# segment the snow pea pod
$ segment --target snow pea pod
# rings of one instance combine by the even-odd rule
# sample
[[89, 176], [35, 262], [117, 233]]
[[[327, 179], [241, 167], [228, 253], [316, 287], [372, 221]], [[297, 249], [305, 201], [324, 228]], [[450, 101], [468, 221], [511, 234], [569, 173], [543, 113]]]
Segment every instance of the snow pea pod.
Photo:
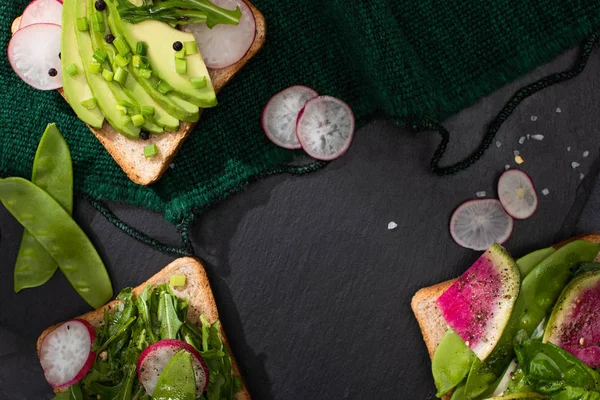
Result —
[[[73, 176], [71, 158], [68, 146], [55, 124], [49, 124], [42, 136], [35, 156], [31, 181], [49, 194], [71, 215], [73, 204]], [[40, 286], [49, 280], [57, 270], [58, 265], [50, 255], [28, 231], [24, 231], [14, 270], [14, 291], [18, 292], [23, 289], [36, 287]]]
[[472, 350], [468, 347], [460, 336], [454, 330], [449, 329], [443, 337], [434, 354], [432, 361], [432, 372], [436, 386], [438, 390], [436, 396], [441, 397], [446, 394], [460, 384], [467, 375], [473, 362], [476, 357]]
[[523, 279], [540, 263], [546, 258], [555, 252], [555, 248], [549, 247], [547, 248], [541, 249], [528, 254], [517, 260], [517, 264], [521, 272], [521, 278]]
[[520, 294], [514, 307], [509, 321], [500, 340], [481, 368], [471, 370], [467, 382], [473, 382], [473, 388], [467, 387], [464, 393], [470, 398], [477, 398], [484, 390], [483, 385], [474, 385], [478, 383], [488, 380], [490, 371], [499, 377], [505, 368], [511, 361], [514, 355], [513, 340], [518, 331], [523, 330], [530, 336], [535, 329], [551, 310], [571, 276], [571, 266], [592, 261], [597, 255], [600, 250], [600, 245], [581, 240], [577, 240], [567, 244], [554, 252], [535, 267], [522, 282]]
[[99, 308], [111, 298], [113, 293], [111, 283], [106, 269], [99, 255], [86, 235], [66, 211], [47, 193], [29, 181], [18, 177], [0, 179], [0, 201], [25, 229], [38, 241], [57, 263], [61, 270], [75, 289], [88, 304], [95, 308]]

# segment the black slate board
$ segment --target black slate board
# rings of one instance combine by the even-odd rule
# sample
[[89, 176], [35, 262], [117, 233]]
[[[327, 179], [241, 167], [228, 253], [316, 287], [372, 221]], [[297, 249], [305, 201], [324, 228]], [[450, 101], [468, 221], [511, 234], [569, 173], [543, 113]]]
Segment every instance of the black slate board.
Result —
[[[586, 71], [577, 80], [550, 88], [525, 102], [499, 132], [500, 148], [493, 147], [475, 168], [453, 177], [439, 178], [430, 174], [426, 166], [439, 138], [436, 133], [411, 134], [386, 121], [377, 121], [362, 129], [348, 154], [321, 171], [306, 177], [275, 176], [263, 180], [199, 217], [192, 233], [198, 256], [205, 260], [225, 328], [255, 399], [409, 398], [418, 399], [434, 398], [429, 359], [408, 302], [419, 288], [459, 275], [477, 257], [477, 253], [457, 247], [446, 230], [452, 209], [481, 190], [495, 196], [495, 182], [506, 164], [513, 164], [513, 150], [519, 150], [525, 161], [521, 168], [531, 174], [539, 190], [549, 188], [549, 196], [540, 195], [540, 208], [532, 219], [515, 224], [515, 233], [505, 246], [517, 256], [571, 235], [593, 179], [591, 175], [581, 182], [579, 174], [596, 169], [600, 100], [600, 52], [595, 52]], [[75, 316], [88, 309], [59, 274], [43, 287], [15, 295], [12, 288], [12, 271], [22, 230], [2, 206], [0, 211], [0, 399], [40, 399], [52, 397], [35, 357], [35, 339], [46, 326]], [[82, 200], [76, 202], [75, 217], [92, 239], [109, 268], [116, 290], [142, 282], [173, 259], [125, 236]], [[450, 159], [457, 159], [475, 147], [485, 126], [517, 88], [548, 73], [567, 68], [576, 54], [573, 50], [445, 122], [452, 133]], [[178, 241], [176, 230], [158, 215], [119, 204], [110, 204], [115, 212], [133, 225], [159, 239], [176, 245]], [[600, 229], [600, 220], [592, 216], [579, 229]], [[529, 140], [519, 146], [519, 137], [542, 133], [544, 141]], [[386, 226], [394, 220], [399, 227], [391, 232]], [[578, 169], [571, 169], [572, 160], [582, 164]]]

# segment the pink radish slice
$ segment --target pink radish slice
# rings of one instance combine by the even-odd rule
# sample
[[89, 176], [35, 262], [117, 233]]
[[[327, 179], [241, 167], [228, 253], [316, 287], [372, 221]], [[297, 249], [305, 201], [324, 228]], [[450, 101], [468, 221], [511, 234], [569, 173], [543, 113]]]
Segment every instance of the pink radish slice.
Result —
[[35, 0], [29, 4], [23, 13], [20, 24], [19, 29], [21, 29], [27, 26], [41, 23], [62, 25], [62, 3], [57, 0]]
[[199, 352], [192, 346], [185, 342], [174, 339], [164, 339], [149, 346], [142, 352], [138, 360], [137, 369], [138, 376], [148, 395], [152, 395], [156, 387], [159, 378], [164, 369], [175, 354], [181, 350], [185, 350], [192, 354], [192, 360], [196, 381], [197, 397], [200, 397], [206, 388], [208, 382], [209, 372], [203, 359]]
[[92, 351], [92, 346], [95, 340], [96, 336], [95, 330], [87, 321], [79, 319], [74, 319], [64, 323], [52, 331], [44, 338], [40, 347], [39, 354], [40, 362], [45, 376], [47, 380], [53, 388], [62, 388], [70, 386], [81, 380], [89, 371], [93, 364], [96, 353]]
[[199, 24], [183, 25], [182, 30], [192, 33], [195, 37], [198, 45], [199, 50], [208, 68], [217, 69], [225, 68], [236, 63], [245, 56], [254, 41], [256, 33], [256, 24], [252, 10], [247, 5], [243, 0], [211, 0], [214, 4], [225, 9], [234, 10], [239, 6], [243, 14], [238, 25], [233, 25], [223, 24], [217, 25], [211, 29], [205, 24]]
[[[61, 26], [54, 24], [34, 24], [18, 30], [10, 40], [8, 48], [8, 58], [12, 68], [23, 81], [33, 87], [40, 90], [53, 90], [62, 87], [62, 75], [61, 61], [59, 57], [61, 46]], [[56, 76], [50, 76], [55, 72]]]
[[499, 201], [495, 199], [481, 199], [468, 201], [459, 206], [453, 214], [450, 221], [450, 232], [452, 237], [456, 243], [463, 247], [479, 251], [487, 249], [496, 242], [502, 244], [512, 235], [514, 220], [507, 214]]
[[502, 174], [498, 183], [498, 193], [499, 199], [507, 213], [516, 219], [522, 220], [531, 217], [536, 211], [538, 204], [538, 199], [535, 188], [531, 179], [525, 172], [515, 169], [510, 169]]
[[296, 125], [299, 113], [308, 101], [318, 96], [317, 92], [310, 88], [305, 86], [298, 85], [287, 88], [273, 96], [269, 101], [263, 110], [261, 117], [261, 123], [267, 137], [275, 144], [281, 147], [289, 149], [297, 149], [302, 148], [296, 134]]
[[296, 129], [298, 139], [306, 153], [315, 159], [327, 161], [337, 158], [344, 154], [351, 144], [354, 135], [355, 125], [354, 115], [350, 107], [344, 102], [336, 98], [328, 96], [321, 96], [308, 101], [299, 114]]

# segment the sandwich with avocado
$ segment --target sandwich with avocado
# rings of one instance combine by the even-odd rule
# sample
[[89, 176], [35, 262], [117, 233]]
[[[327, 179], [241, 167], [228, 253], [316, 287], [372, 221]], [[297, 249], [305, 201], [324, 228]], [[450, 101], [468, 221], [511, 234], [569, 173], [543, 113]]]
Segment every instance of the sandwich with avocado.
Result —
[[41, 334], [37, 342], [38, 353], [45, 377], [56, 393], [55, 399], [110, 399], [249, 400], [249, 395], [219, 320], [219, 315], [205, 270], [197, 259], [180, 257], [137, 288], [123, 290], [114, 301], [97, 310], [49, 328]]
[[436, 397], [455, 400], [504, 399], [546, 399], [555, 400], [600, 399], [600, 313], [600, 264], [594, 262], [600, 250], [600, 235], [592, 234], [534, 252], [515, 261], [501, 245], [493, 244], [460, 278], [419, 290], [413, 298], [411, 306], [420, 326], [432, 363], [432, 373], [437, 389]]
[[[28, 84], [42, 90], [59, 89], [79, 119], [87, 125], [133, 182], [146, 185], [156, 182], [167, 169], [175, 155], [199, 119], [202, 110], [217, 106], [217, 93], [261, 47], [264, 41], [265, 26], [262, 14], [248, 2], [241, 0], [225, 6], [238, 5], [231, 9], [220, 7], [207, 0], [184, 0], [167, 2], [156, 0], [63, 0], [34, 0], [17, 23], [13, 24], [15, 31], [8, 49], [8, 58], [15, 72]], [[222, 25], [211, 34], [210, 41], [204, 40], [215, 25]]]

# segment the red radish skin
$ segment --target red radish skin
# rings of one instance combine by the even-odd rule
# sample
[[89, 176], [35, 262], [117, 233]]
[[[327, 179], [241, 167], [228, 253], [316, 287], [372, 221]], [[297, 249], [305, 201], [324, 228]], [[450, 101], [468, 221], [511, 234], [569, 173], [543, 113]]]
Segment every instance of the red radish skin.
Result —
[[[7, 55], [12, 68], [23, 81], [33, 87], [40, 90], [53, 90], [62, 87], [62, 70], [59, 56], [61, 41], [61, 26], [54, 24], [34, 24], [18, 30], [12, 37], [9, 43]], [[52, 77], [48, 74], [51, 68], [56, 69], [57, 75]]]
[[261, 116], [261, 124], [266, 135], [273, 143], [281, 147], [289, 149], [299, 149], [302, 147], [296, 135], [296, 126], [299, 115], [308, 101], [314, 98], [318, 97], [318, 93], [312, 88], [302, 85], [296, 85], [287, 88], [274, 95], [268, 102], [263, 109]]
[[507, 213], [516, 220], [523, 220], [529, 218], [536, 212], [538, 204], [538, 199], [534, 184], [530, 176], [521, 170], [515, 169], [510, 169], [501, 175], [498, 182], [498, 196], [501, 203]]
[[[39, 353], [40, 362], [46, 378], [49, 383], [53, 388], [58, 389], [64, 388], [72, 385], [80, 381], [89, 371], [93, 365], [95, 359], [96, 353], [91, 350], [96, 338], [96, 333], [94, 329], [87, 321], [80, 319], [73, 319], [62, 324], [47, 335], [42, 342]], [[66, 375], [61, 376], [67, 368], [71, 368], [72, 373], [70, 377]], [[73, 344], [79, 339], [80, 347], [73, 347]]]
[[[454, 212], [451, 218], [449, 226], [450, 233], [455, 242], [462, 247], [478, 251], [486, 250], [494, 243], [504, 244], [511, 237], [514, 227], [514, 221], [504, 210], [500, 202], [495, 199], [478, 199], [467, 201], [461, 204]], [[465, 209], [473, 208], [473, 212], [465, 214]], [[479, 239], [476, 235], [485, 235]], [[469, 227], [469, 223], [474, 225]], [[493, 228], [494, 232], [490, 232]]]
[[22, 15], [19, 27], [21, 29], [27, 26], [40, 23], [45, 23], [62, 25], [62, 1], [54, 0], [34, 0], [27, 6]]
[[205, 391], [208, 384], [209, 372], [204, 360], [199, 352], [192, 346], [184, 341], [173, 339], [164, 339], [147, 347], [140, 355], [138, 359], [137, 370], [137, 374], [148, 395], [152, 396], [159, 378], [164, 369], [173, 356], [182, 349], [187, 351], [193, 355], [192, 361], [196, 378], [197, 398]]
[[228, 67], [236, 63], [245, 56], [255, 40], [256, 34], [256, 23], [253, 12], [247, 4], [242, 0], [211, 0], [214, 4], [225, 9], [234, 10], [239, 6], [242, 12], [242, 16], [238, 25], [233, 25], [223, 24], [217, 25], [211, 29], [204, 24], [183, 25], [182, 29], [195, 35], [199, 50], [207, 66], [214, 69], [220, 69]]
[[461, 337], [480, 359], [484, 360], [491, 352], [499, 339], [508, 321], [520, 289], [520, 274], [516, 263], [500, 245], [496, 244], [489, 249], [456, 281], [439, 297], [436, 303], [448, 325]]
[[306, 153], [314, 159], [325, 161], [330, 161], [343, 156], [352, 143], [355, 129], [355, 119], [352, 110], [348, 104], [339, 99], [329, 96], [319, 96], [307, 102], [305, 106], [300, 112], [297, 119], [296, 132], [298, 139]]

